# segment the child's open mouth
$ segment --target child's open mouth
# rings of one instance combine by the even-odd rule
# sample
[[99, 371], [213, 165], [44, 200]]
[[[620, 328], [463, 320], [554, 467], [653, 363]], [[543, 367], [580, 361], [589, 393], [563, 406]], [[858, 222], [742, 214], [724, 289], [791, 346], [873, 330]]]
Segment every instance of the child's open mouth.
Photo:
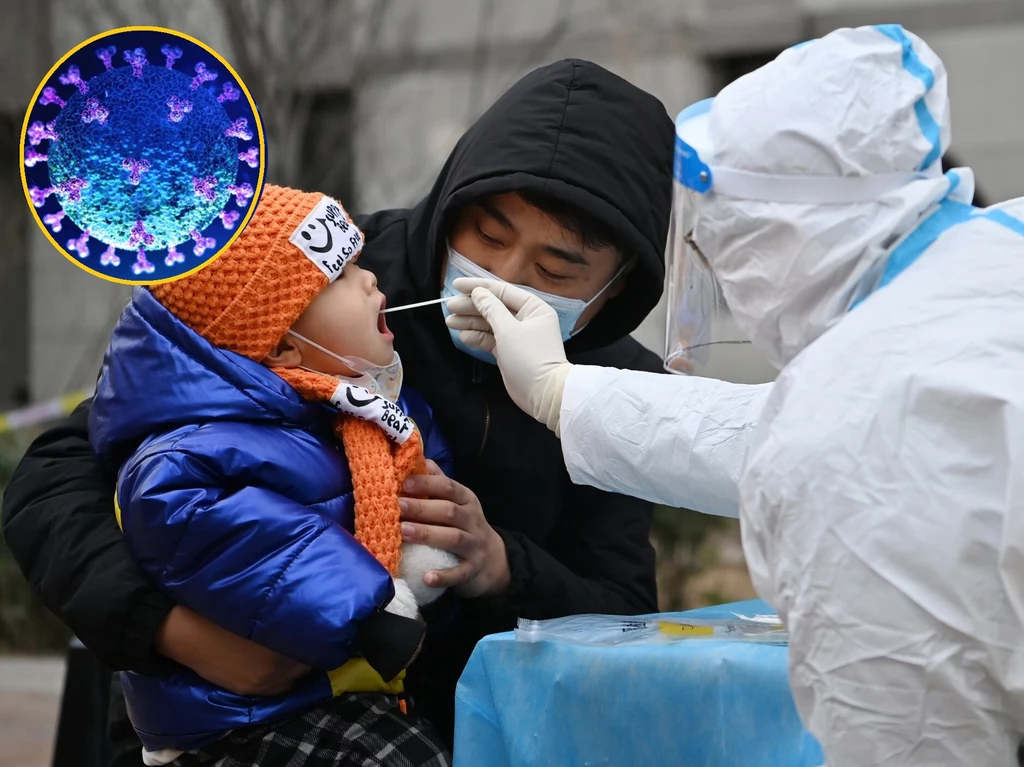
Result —
[[378, 315], [377, 326], [380, 333], [390, 339], [395, 337], [388, 327], [386, 322], [386, 318], [383, 312], [386, 307], [386, 298], [382, 297], [381, 301], [380, 312]]

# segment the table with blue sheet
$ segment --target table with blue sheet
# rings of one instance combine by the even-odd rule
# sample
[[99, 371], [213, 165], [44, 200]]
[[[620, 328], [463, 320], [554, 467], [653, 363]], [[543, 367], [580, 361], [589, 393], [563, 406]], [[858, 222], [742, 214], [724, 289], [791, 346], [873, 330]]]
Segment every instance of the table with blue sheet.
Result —
[[[558, 641], [523, 642], [509, 633], [484, 638], [477, 646], [459, 682], [456, 698], [455, 767], [550, 767], [554, 765], [675, 765], [683, 767], [819, 767], [824, 761], [819, 745], [802, 725], [796, 711], [787, 678], [787, 646], [700, 638], [651, 645], [591, 646]], [[679, 620], [722, 619], [773, 612], [761, 601], [750, 601], [661, 616]]]

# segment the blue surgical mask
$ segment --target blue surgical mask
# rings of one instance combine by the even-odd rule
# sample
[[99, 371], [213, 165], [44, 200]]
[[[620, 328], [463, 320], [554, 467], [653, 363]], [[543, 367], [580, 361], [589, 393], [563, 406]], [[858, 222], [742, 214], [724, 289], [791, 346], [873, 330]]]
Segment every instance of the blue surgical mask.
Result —
[[[562, 340], [567, 341], [583, 329], [576, 330], [576, 326], [585, 310], [605, 292], [626, 269], [624, 264], [607, 284], [589, 301], [564, 297], [548, 293], [523, 285], [516, 285], [537, 296], [554, 309], [558, 317]], [[467, 258], [449, 246], [447, 263], [441, 295], [444, 299], [461, 295], [454, 287], [454, 281], [462, 277], [488, 279], [505, 282], [495, 275]], [[462, 341], [457, 330], [449, 329], [452, 340], [455, 346], [468, 355], [490, 364], [497, 364], [492, 354], [469, 346]], [[446, 318], [450, 313], [446, 304], [441, 304]]]

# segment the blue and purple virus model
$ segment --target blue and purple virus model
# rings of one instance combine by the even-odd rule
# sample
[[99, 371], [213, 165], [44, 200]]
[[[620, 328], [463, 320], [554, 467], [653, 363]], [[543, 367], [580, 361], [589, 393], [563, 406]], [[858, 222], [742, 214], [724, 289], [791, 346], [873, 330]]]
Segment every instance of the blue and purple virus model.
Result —
[[231, 241], [256, 204], [262, 187], [264, 152], [258, 112], [240, 80], [209, 50], [169, 30], [147, 29], [118, 30], [81, 45], [65, 57], [42, 85], [27, 117], [23, 145], [26, 191], [40, 221], [60, 248], [93, 273], [119, 281], [146, 283], [174, 278], [203, 266]]

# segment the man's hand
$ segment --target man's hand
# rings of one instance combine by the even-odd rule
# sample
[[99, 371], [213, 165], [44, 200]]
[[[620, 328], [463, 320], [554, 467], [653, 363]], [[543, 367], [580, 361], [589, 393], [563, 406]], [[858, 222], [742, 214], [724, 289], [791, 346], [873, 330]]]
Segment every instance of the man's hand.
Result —
[[404, 493], [420, 498], [404, 497], [399, 500], [403, 514], [402, 532], [404, 541], [423, 544], [448, 551], [462, 559], [459, 565], [447, 570], [433, 570], [424, 575], [426, 585], [440, 588], [451, 587], [461, 596], [469, 598], [498, 595], [507, 588], [510, 578], [507, 556], [503, 540], [487, 522], [478, 499], [472, 491], [444, 475], [437, 465], [428, 460], [429, 475], [414, 475], [405, 482]]
[[270, 696], [282, 693], [291, 688], [296, 681], [309, 672], [310, 668], [227, 631], [187, 608], [175, 606], [156, 633], [155, 646], [157, 652], [191, 669], [206, 681], [240, 695], [257, 696]]
[[539, 297], [517, 286], [497, 281], [459, 277], [454, 283], [455, 289], [468, 294], [449, 299], [447, 306], [451, 314], [446, 321], [448, 327], [460, 331], [460, 338], [471, 346], [493, 352], [510, 398], [525, 412], [558, 434], [562, 396], [566, 379], [571, 368], [565, 354], [558, 317], [555, 311]]

